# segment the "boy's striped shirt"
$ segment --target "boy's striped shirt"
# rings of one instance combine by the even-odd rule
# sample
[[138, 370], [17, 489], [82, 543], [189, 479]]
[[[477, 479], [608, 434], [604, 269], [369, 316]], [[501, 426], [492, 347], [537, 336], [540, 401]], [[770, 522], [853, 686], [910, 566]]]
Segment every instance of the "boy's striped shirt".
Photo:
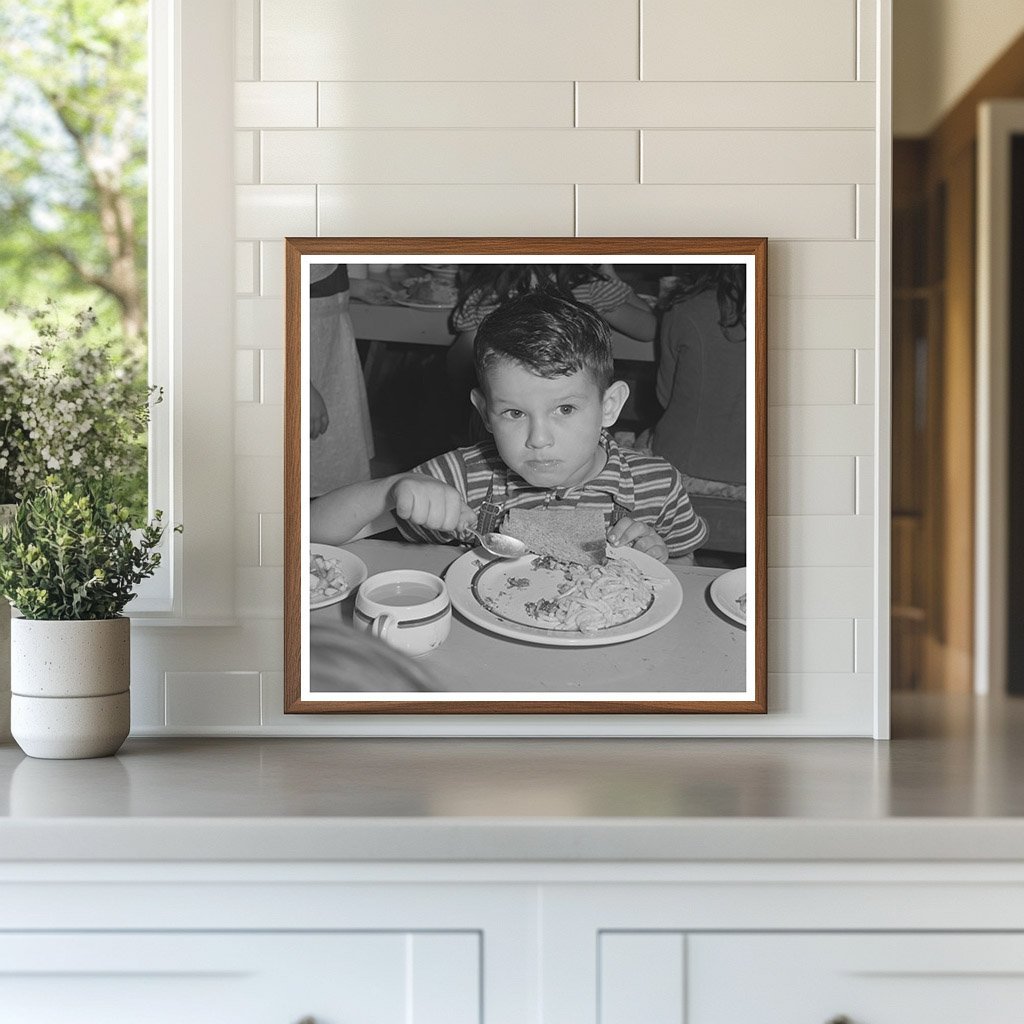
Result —
[[[453, 486], [478, 515], [490, 489], [494, 501], [506, 510], [513, 508], [598, 508], [605, 512], [609, 524], [624, 515], [652, 526], [666, 544], [671, 558], [680, 557], [701, 546], [707, 538], [707, 525], [694, 511], [678, 471], [663, 458], [622, 448], [605, 432], [600, 440], [607, 453], [607, 464], [598, 476], [576, 487], [551, 489], [532, 486], [505, 465], [492, 441], [453, 450], [434, 458], [413, 470]], [[429, 543], [452, 543], [455, 535], [419, 527], [400, 519], [398, 528], [406, 539]]]

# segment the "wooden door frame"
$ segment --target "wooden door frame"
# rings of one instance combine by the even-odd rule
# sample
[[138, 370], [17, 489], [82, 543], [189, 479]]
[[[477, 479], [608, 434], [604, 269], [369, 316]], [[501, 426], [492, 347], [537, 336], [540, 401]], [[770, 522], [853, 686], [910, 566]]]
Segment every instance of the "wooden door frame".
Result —
[[975, 620], [974, 692], [978, 694], [1006, 692], [1007, 642], [1008, 551], [1010, 318], [1008, 309], [1010, 240], [1010, 140], [1014, 134], [1024, 134], [1024, 99], [1012, 99], [983, 102], [978, 107], [977, 303], [976, 339]]

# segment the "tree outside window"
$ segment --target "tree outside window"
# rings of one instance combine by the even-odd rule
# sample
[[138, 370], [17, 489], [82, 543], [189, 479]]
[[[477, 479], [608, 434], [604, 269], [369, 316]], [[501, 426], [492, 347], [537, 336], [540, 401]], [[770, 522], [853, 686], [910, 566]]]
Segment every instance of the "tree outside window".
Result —
[[[90, 335], [105, 343], [120, 375], [131, 385], [145, 390], [147, 337], [147, 173], [148, 0], [20, 0], [0, 5], [0, 231], [0, 310], [12, 305], [41, 307], [50, 299], [69, 316], [91, 307], [99, 327]], [[24, 318], [0, 315], [0, 347], [18, 349], [33, 340]], [[139, 445], [141, 504], [145, 507], [146, 455], [144, 438]]]

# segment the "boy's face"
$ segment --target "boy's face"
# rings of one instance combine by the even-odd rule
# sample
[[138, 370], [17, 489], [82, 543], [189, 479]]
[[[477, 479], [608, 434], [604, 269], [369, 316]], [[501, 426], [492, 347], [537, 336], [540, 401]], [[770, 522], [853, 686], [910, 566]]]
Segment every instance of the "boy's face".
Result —
[[520, 364], [509, 360], [500, 360], [488, 369], [484, 389], [473, 390], [472, 400], [494, 438], [497, 449], [504, 462], [534, 487], [561, 488], [579, 485], [599, 473], [604, 466], [605, 456], [599, 442], [602, 428], [614, 424], [628, 395], [628, 386], [622, 381], [615, 382], [602, 394], [591, 374], [585, 370], [555, 378], [541, 377]]

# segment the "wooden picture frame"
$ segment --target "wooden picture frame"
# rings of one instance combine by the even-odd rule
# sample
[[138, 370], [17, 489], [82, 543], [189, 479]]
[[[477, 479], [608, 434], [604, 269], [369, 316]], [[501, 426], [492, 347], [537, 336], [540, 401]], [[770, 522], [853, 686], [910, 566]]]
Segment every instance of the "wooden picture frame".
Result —
[[[766, 420], [767, 416], [767, 240], [762, 238], [286, 238], [284, 630], [286, 713], [462, 715], [756, 713], [767, 712]], [[536, 501], [612, 503], [604, 521], [639, 522], [637, 545], [658, 542], [649, 506], [681, 480], [694, 510], [712, 526], [693, 567], [626, 552], [652, 583], [639, 585], [630, 623], [582, 634], [569, 598], [520, 602], [519, 587], [528, 595], [559, 567], [549, 562], [495, 563], [478, 547], [411, 543], [398, 533], [348, 539], [354, 490], [309, 502], [324, 485], [323, 466], [374, 445], [371, 482], [358, 485], [369, 504], [394, 502], [398, 484], [416, 465], [465, 441], [470, 445], [455, 459], [467, 477], [454, 489], [480, 525]], [[572, 402], [549, 408], [529, 389], [524, 409], [491, 406], [463, 433], [462, 407], [472, 415], [457, 355], [470, 351], [477, 322], [466, 328], [468, 310], [480, 317], [493, 310], [493, 299], [453, 315], [452, 266], [462, 282], [472, 274], [524, 276], [526, 266], [547, 267], [564, 283], [590, 274], [591, 282], [571, 285], [574, 298], [592, 304], [612, 330], [616, 377], [632, 385], [616, 424], [607, 425], [599, 440], [601, 475], [569, 488], [531, 482], [501, 461], [481, 426], [507, 437], [505, 421], [540, 423], [580, 414]], [[382, 614], [364, 586], [338, 597], [328, 578], [333, 572], [347, 585], [393, 568], [424, 570], [446, 580], [435, 593], [452, 601], [450, 632], [442, 644], [415, 658], [394, 649], [394, 643], [435, 643], [412, 613]], [[357, 400], [332, 399], [342, 414], [319, 416], [331, 404], [310, 376], [313, 362], [330, 392], [340, 380], [362, 387]], [[497, 364], [540, 385], [577, 379], [564, 370], [545, 375], [501, 356]], [[321, 352], [334, 352], [347, 345], [348, 372], [320, 368]], [[613, 328], [629, 310], [641, 309], [632, 337]], [[331, 546], [312, 549], [311, 529]], [[477, 490], [490, 473], [484, 507]], [[677, 490], [671, 507], [683, 522]], [[632, 498], [617, 491], [629, 478]], [[387, 587], [372, 592], [390, 602]]]

